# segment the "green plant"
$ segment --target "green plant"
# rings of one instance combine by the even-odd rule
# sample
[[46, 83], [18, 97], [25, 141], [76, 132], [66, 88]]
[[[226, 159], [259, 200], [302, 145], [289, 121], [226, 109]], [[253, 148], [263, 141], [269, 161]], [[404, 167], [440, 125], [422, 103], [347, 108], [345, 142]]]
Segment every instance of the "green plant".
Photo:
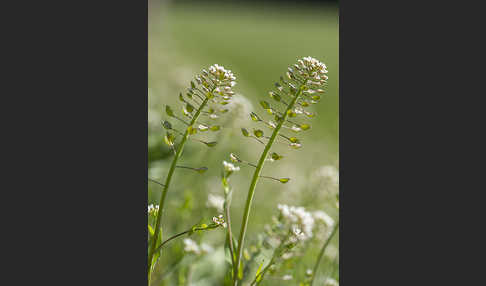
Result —
[[[191, 86], [185, 96], [180, 92], [179, 99], [183, 105], [182, 112], [184, 119], [180, 117], [167, 104], [165, 111], [168, 116], [177, 120], [184, 125], [185, 131], [183, 132], [178, 130], [168, 121], [163, 121], [163, 126], [166, 130], [166, 134], [164, 138], [166, 144], [172, 149], [174, 156], [165, 181], [165, 184], [159, 183], [163, 188], [159, 204], [158, 205], [154, 223], [155, 227], [149, 238], [148, 267], [148, 279], [150, 284], [151, 272], [155, 266], [159, 253], [162, 244], [158, 246], [158, 242], [162, 240], [161, 229], [161, 223], [165, 201], [171, 182], [173, 174], [176, 168], [183, 168], [193, 170], [203, 174], [208, 168], [202, 167], [195, 168], [177, 165], [183, 151], [185, 144], [189, 138], [202, 143], [209, 147], [215, 146], [217, 142], [207, 142], [193, 137], [198, 133], [209, 131], [218, 131], [221, 129], [219, 125], [212, 125], [198, 122], [200, 116], [204, 115], [211, 119], [216, 119], [219, 115], [228, 111], [224, 106], [227, 105], [234, 94], [232, 88], [235, 84], [235, 77], [231, 71], [217, 65], [213, 65], [199, 75], [195, 77], [195, 81], [191, 81]], [[182, 137], [177, 146], [175, 142], [177, 135]]]
[[[246, 129], [242, 127], [242, 132], [245, 137], [251, 137], [265, 146], [256, 165], [251, 164], [255, 169], [251, 180], [244, 211], [233, 268], [233, 285], [237, 285], [242, 278], [242, 270], [241, 261], [245, 239], [251, 208], [256, 186], [260, 177], [269, 178], [283, 183], [287, 183], [291, 179], [287, 178], [276, 178], [260, 175], [266, 160], [279, 160], [284, 157], [274, 152], [269, 154], [274, 142], [276, 141], [277, 137], [281, 137], [288, 141], [291, 148], [299, 148], [302, 146], [300, 140], [293, 136], [287, 136], [281, 133], [282, 128], [296, 132], [298, 132], [310, 129], [310, 125], [306, 123], [297, 123], [294, 118], [298, 116], [314, 117], [314, 113], [309, 112], [304, 109], [311, 105], [318, 102], [320, 98], [320, 94], [324, 92], [323, 87], [327, 81], [327, 70], [324, 64], [313, 58], [306, 57], [297, 61], [298, 63], [289, 68], [286, 74], [287, 80], [280, 76], [280, 82], [275, 83], [276, 91], [270, 91], [269, 95], [281, 107], [273, 107], [266, 101], [260, 101], [260, 105], [271, 115], [274, 116], [274, 121], [265, 121], [260, 116], [253, 112], [249, 115], [253, 121], [263, 123], [273, 131], [269, 137], [264, 135], [264, 131], [260, 129], [253, 129], [253, 135]], [[235, 157], [235, 161], [241, 162], [243, 161]], [[283, 107], [283, 111], [278, 109]]]

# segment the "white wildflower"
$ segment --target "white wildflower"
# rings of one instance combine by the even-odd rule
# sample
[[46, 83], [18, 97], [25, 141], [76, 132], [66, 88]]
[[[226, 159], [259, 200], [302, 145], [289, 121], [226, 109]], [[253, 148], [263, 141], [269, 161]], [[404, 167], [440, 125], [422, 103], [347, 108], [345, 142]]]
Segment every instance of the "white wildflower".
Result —
[[330, 227], [330, 226], [334, 225], [334, 221], [328, 214], [323, 211], [316, 211], [312, 213], [312, 214], [315, 220], [320, 221], [326, 224], [326, 226]]
[[337, 168], [333, 166], [329, 165], [325, 166], [323, 166], [318, 169], [315, 174], [315, 175], [331, 182], [332, 184], [337, 185], [339, 184], [339, 172]]
[[230, 153], [230, 160], [235, 163], [237, 162], [241, 162], [241, 161], [234, 153]]
[[155, 205], [151, 204], [148, 207], [148, 214], [151, 215], [156, 216], [158, 212], [159, 208], [159, 206], [158, 205], [154, 206]]
[[214, 248], [210, 245], [206, 243], [202, 243], [200, 246], [200, 249], [203, 254], [206, 254], [214, 251]]
[[235, 166], [231, 163], [224, 161], [223, 160], [223, 164], [226, 171], [231, 172], [235, 172], [240, 170], [240, 167], [237, 167]]
[[292, 131], [298, 132], [302, 130], [301, 128], [295, 125], [294, 124], [291, 128]]
[[225, 199], [222, 196], [210, 194], [208, 195], [207, 204], [206, 202], [207, 207], [214, 208], [219, 212], [221, 212], [223, 211]]
[[306, 275], [311, 276], [313, 273], [314, 272], [310, 269], [307, 269], [306, 271]]
[[287, 280], [291, 280], [293, 277], [290, 275], [284, 275], [282, 278], [282, 280], [287, 281]]
[[197, 255], [200, 254], [200, 249], [197, 243], [191, 239], [190, 238], [186, 238], [183, 240], [184, 246], [184, 251], [188, 253], [192, 253]]
[[327, 278], [324, 283], [324, 286], [339, 286], [339, 284], [335, 279], [331, 278]]
[[314, 219], [311, 213], [306, 211], [304, 207], [299, 207], [283, 205], [279, 204], [278, 208], [282, 217], [286, 222], [290, 224], [293, 232], [298, 240], [306, 240], [313, 236], [313, 231], [315, 223]]
[[212, 219], [215, 224], [223, 226], [225, 229], [227, 226], [227, 224], [224, 219], [223, 215], [218, 215], [217, 217], [213, 217]]

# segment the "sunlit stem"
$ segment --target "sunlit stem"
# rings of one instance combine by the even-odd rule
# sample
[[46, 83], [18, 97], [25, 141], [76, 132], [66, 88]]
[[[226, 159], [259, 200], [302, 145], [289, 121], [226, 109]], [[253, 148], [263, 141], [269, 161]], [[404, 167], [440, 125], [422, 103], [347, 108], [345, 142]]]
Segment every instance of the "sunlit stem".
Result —
[[321, 249], [315, 264], [314, 267], [310, 284], [312, 286], [317, 273], [318, 268], [326, 249], [333, 237], [339, 228], [339, 221], [337, 221], [331, 233], [325, 242], [322, 248]]
[[[150, 275], [153, 267], [152, 263], [153, 257], [155, 253], [157, 241], [157, 237], [159, 236], [160, 228], [164, 205], [165, 200], [172, 177], [173, 174], [176, 168], [177, 162], [181, 155], [185, 144], [190, 134], [187, 128], [181, 141], [177, 148], [177, 151], [170, 167], [165, 183], [164, 189], [163, 189], [159, 204], [159, 210], [157, 216], [156, 224], [154, 232], [154, 239], [152, 240], [148, 256], [148, 279], [150, 284]], [[190, 127], [195, 123], [199, 116], [203, 108], [205, 107], [209, 100], [209, 98], [206, 98], [197, 110], [189, 125]]]
[[238, 272], [242, 255], [248, 222], [251, 207], [254, 195], [256, 185], [260, 176], [260, 173], [262, 169], [268, 154], [278, 134], [288, 115], [288, 111], [292, 109], [296, 101], [302, 93], [305, 83], [300, 86], [295, 95], [292, 99], [282, 117], [279, 121], [264, 149], [257, 164], [249, 189], [245, 206], [241, 227], [238, 243], [238, 247], [236, 259], [236, 263], [234, 265], [234, 277], [233, 284], [234, 286], [238, 285]]

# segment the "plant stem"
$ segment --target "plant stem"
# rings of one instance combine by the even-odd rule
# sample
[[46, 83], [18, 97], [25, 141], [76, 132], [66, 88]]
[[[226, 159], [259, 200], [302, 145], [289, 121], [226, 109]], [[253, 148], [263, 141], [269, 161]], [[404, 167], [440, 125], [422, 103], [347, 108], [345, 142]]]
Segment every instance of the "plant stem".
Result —
[[[161, 221], [165, 199], [168, 191], [173, 174], [176, 168], [177, 162], [181, 155], [185, 144], [189, 136], [189, 132], [187, 128], [179, 145], [176, 153], [169, 170], [159, 204], [159, 209], [157, 217], [157, 221], [154, 233], [155, 238], [152, 242], [148, 257], [148, 276], [150, 282], [150, 276], [152, 268], [152, 261], [156, 248], [157, 240], [160, 230]], [[201, 113], [202, 109], [205, 107], [209, 100], [209, 98], [206, 98], [199, 107], [188, 126], [192, 126], [196, 121]]]
[[339, 221], [337, 221], [331, 233], [325, 242], [322, 248], [321, 249], [318, 257], [314, 267], [310, 284], [312, 286], [317, 273], [318, 267], [327, 247], [335, 234], [339, 228]]
[[288, 111], [292, 109], [296, 101], [301, 94], [303, 90], [304, 85], [301, 85], [298, 91], [292, 99], [278, 124], [275, 128], [261, 155], [256, 167], [249, 189], [244, 212], [238, 243], [238, 248], [237, 253], [236, 262], [234, 266], [234, 274], [235, 272], [233, 283], [234, 286], [238, 285], [238, 270], [242, 255], [242, 253], [251, 207], [255, 190], [256, 185], [260, 176], [260, 174], [269, 151], [288, 115]]

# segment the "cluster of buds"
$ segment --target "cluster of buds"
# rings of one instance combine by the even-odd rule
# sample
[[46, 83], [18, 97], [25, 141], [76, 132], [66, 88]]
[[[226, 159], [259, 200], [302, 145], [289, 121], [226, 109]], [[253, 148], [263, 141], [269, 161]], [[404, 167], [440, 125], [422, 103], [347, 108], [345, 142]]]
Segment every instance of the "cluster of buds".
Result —
[[159, 210], [159, 206], [158, 205], [154, 206], [155, 205], [151, 204], [148, 207], [148, 215], [156, 217]]
[[[199, 86], [198, 88], [194, 82], [191, 82], [191, 87], [188, 91], [188, 95], [193, 95], [201, 91], [204, 93], [198, 95], [203, 95], [212, 100], [213, 102], [221, 104], [225, 106], [235, 93], [232, 88], [236, 83], [236, 78], [231, 71], [232, 70], [227, 70], [222, 66], [216, 64], [209, 67], [208, 70], [203, 70], [201, 75], [196, 76], [195, 81]], [[216, 114], [212, 113], [214, 119]]]

